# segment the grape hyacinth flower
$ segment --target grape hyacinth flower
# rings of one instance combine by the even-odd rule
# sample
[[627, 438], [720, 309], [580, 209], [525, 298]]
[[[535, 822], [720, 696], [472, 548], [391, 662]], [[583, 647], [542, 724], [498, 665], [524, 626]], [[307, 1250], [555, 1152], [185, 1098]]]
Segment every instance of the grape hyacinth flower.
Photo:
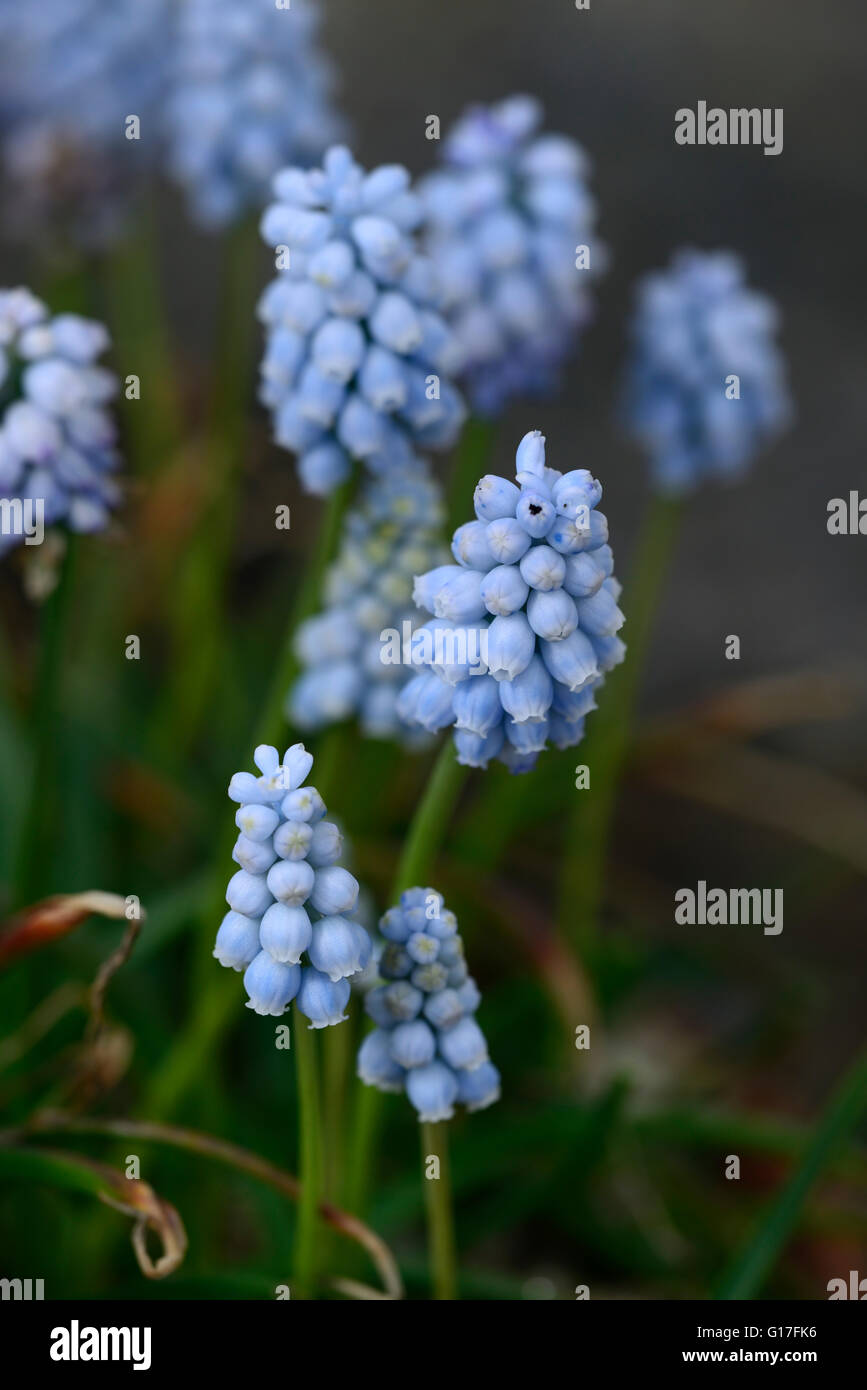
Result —
[[395, 705], [407, 670], [400, 664], [383, 661], [382, 633], [399, 633], [402, 644], [405, 631], [412, 632], [421, 620], [412, 600], [413, 576], [420, 570], [443, 562], [439, 534], [444, 512], [439, 486], [420, 459], [409, 470], [363, 480], [359, 501], [348, 511], [336, 560], [327, 573], [324, 586], [325, 610], [301, 624], [295, 636], [295, 649], [304, 669], [289, 692], [286, 711], [288, 721], [302, 730], [317, 729], [357, 715], [364, 735], [377, 738], [407, 737], [408, 731], [398, 718]]
[[35, 529], [62, 524], [74, 532], [88, 533], [104, 529], [120, 493], [112, 474], [118, 464], [115, 423], [105, 407], [117, 391], [117, 377], [96, 361], [109, 345], [109, 334], [103, 325], [71, 313], [51, 317], [48, 308], [26, 288], [0, 290], [0, 498], [3, 502], [0, 529], [0, 555], [25, 540], [41, 539]]
[[249, 207], [264, 204], [271, 177], [288, 163], [312, 164], [340, 133], [340, 122], [330, 103], [331, 67], [317, 46], [318, 10], [303, 0], [279, 7], [270, 0], [186, 0], [179, 10], [177, 34], [173, 41], [166, 123], [169, 169], [188, 194], [194, 217], [205, 227], [222, 227]]
[[604, 250], [595, 240], [596, 207], [587, 185], [589, 162], [581, 147], [570, 137], [539, 132], [544, 115], [540, 104], [529, 96], [514, 96], [493, 106], [471, 106], [450, 131], [442, 143], [442, 168], [424, 178], [418, 186], [427, 214], [425, 244], [443, 283], [445, 311], [463, 352], [460, 378], [477, 413], [495, 416], [513, 396], [551, 394], [558, 384], [560, 370], [592, 313], [588, 281], [602, 268]]
[[626, 650], [617, 633], [624, 620], [618, 605], [620, 586], [614, 577], [607, 521], [598, 508], [603, 489], [587, 470], [558, 471], [545, 466], [545, 437], [538, 430], [525, 435], [516, 454], [516, 484], [494, 474], [481, 478], [474, 495], [476, 519], [457, 528], [451, 541], [455, 564], [438, 567], [416, 578], [414, 601], [434, 616], [412, 639], [420, 661], [429, 668], [408, 680], [398, 700], [399, 716], [432, 732], [452, 725], [458, 763], [483, 768], [496, 757], [516, 773], [529, 772], [549, 739], [557, 748], [575, 747], [583, 738], [585, 717], [595, 706], [595, 695], [608, 672], [622, 661]]
[[401, 894], [400, 903], [386, 911], [379, 924], [384, 943], [379, 963], [381, 981], [368, 991], [364, 1007], [376, 1026], [361, 1042], [356, 1071], [362, 1081], [383, 1091], [405, 1091], [423, 1122], [435, 1123], [452, 1118], [456, 1102], [472, 1111], [484, 1108], [500, 1098], [500, 1075], [489, 1059], [485, 1037], [474, 1017], [480, 1002], [479, 988], [468, 974], [455, 914], [445, 909], [441, 895], [429, 888], [415, 887]]
[[[166, 55], [170, 47], [170, 0], [40, 0], [39, 4], [23, 5], [17, 0], [0, 0], [0, 164], [9, 187], [4, 208], [6, 225], [19, 234], [47, 231], [56, 242], [60, 226], [82, 245], [100, 247], [120, 232], [128, 202], [144, 167], [155, 164], [158, 152], [156, 111], [164, 91]], [[128, 138], [127, 120], [134, 116], [140, 121], [139, 138]]]
[[447, 449], [455, 441], [465, 415], [462, 400], [449, 377], [457, 363], [455, 342], [439, 312], [439, 287], [431, 262], [419, 252], [415, 232], [423, 212], [404, 168], [391, 164], [366, 173], [343, 146], [329, 149], [319, 170], [285, 169], [274, 178], [275, 202], [265, 210], [261, 225], [264, 241], [276, 251], [277, 277], [265, 290], [258, 311], [267, 329], [260, 398], [273, 412], [276, 441], [297, 455], [300, 479], [306, 491], [325, 496], [349, 476], [352, 460], [362, 460], [375, 475], [411, 466], [415, 448]]
[[340, 863], [343, 837], [335, 824], [324, 819], [327, 810], [317, 790], [305, 784], [314, 760], [301, 743], [289, 747], [281, 763], [277, 749], [263, 744], [253, 752], [260, 776], [241, 771], [230, 780], [229, 799], [240, 804], [234, 820], [240, 832], [232, 855], [239, 867], [229, 883], [225, 897], [230, 908], [220, 925], [213, 954], [222, 965], [243, 972], [249, 1007], [259, 1014], [280, 1017], [293, 999], [314, 1030], [345, 1021], [351, 977], [365, 970], [373, 948], [366, 930], [354, 919], [359, 889], [356, 879]]
[[756, 453], [789, 423], [792, 411], [786, 386], [784, 364], [774, 336], [778, 321], [777, 309], [767, 297], [746, 288], [743, 262], [732, 253], [686, 250], [675, 254], [669, 269], [646, 276], [639, 286], [625, 396], [625, 413], [631, 433], [648, 451], [656, 485], [665, 492], [685, 492], [707, 477], [737, 478], [746, 470]]

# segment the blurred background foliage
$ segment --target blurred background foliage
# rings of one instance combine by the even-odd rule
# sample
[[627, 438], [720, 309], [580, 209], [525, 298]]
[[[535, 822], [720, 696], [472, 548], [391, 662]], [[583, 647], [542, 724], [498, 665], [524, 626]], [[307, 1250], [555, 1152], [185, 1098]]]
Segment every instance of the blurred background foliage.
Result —
[[[507, 474], [524, 430], [543, 428], [555, 467], [588, 466], [602, 481], [628, 621], [630, 570], [649, 491], [641, 457], [620, 438], [613, 418], [632, 282], [684, 242], [743, 253], [753, 282], [780, 302], [799, 424], [738, 489], [703, 491], [686, 509], [651, 631], [592, 939], [558, 882], [574, 846], [575, 764], [591, 755], [547, 752], [532, 777], [512, 780], [499, 765], [469, 780], [433, 878], [458, 916], [484, 1000], [480, 1017], [505, 1084], [500, 1104], [451, 1126], [461, 1294], [471, 1299], [570, 1298], [585, 1283], [594, 1298], [700, 1298], [735, 1288], [777, 1298], [824, 1298], [827, 1280], [865, 1265], [864, 1147], [855, 1122], [864, 1078], [824, 1109], [863, 1037], [867, 769], [864, 729], [863, 569], [856, 539], [826, 535], [826, 501], [859, 485], [865, 418], [859, 162], [853, 155], [865, 99], [856, 64], [864, 17], [856, 3], [816, 6], [624, 2], [579, 13], [565, 0], [360, 6], [333, 0], [321, 7], [358, 158], [428, 168], [425, 115], [450, 120], [467, 102], [527, 89], [543, 98], [550, 126], [577, 136], [591, 154], [611, 268], [598, 293], [598, 316], [556, 402], [516, 406], [496, 428], [492, 468]], [[269, 1298], [288, 1278], [295, 1209], [286, 1190], [196, 1149], [106, 1130], [108, 1119], [180, 1125], [240, 1146], [293, 1173], [299, 1164], [292, 1054], [273, 1047], [273, 1022], [245, 1011], [238, 980], [222, 978], [210, 954], [230, 862], [228, 776], [249, 761], [305, 579], [324, 508], [298, 492], [290, 459], [271, 445], [254, 393], [259, 340], [252, 307], [270, 268], [252, 221], [216, 238], [194, 232], [175, 194], [162, 187], [144, 194], [129, 237], [108, 254], [76, 259], [54, 244], [4, 247], [4, 283], [29, 282], [53, 304], [105, 317], [113, 333], [115, 370], [142, 374], [143, 400], [123, 410], [129, 497], [110, 535], [74, 546], [65, 629], [46, 704], [36, 699], [41, 619], [23, 593], [20, 555], [1, 567], [0, 874], [8, 910], [34, 778], [44, 814], [34, 897], [96, 889], [139, 897], [148, 915], [130, 956], [109, 982], [104, 1026], [89, 1025], [89, 984], [123, 937], [125, 923], [95, 916], [0, 973], [0, 1101], [7, 1130], [49, 1112], [32, 1144], [123, 1169], [129, 1154], [141, 1154], [143, 1179], [181, 1214], [189, 1248], [168, 1279], [145, 1280], [129, 1248], [129, 1221], [92, 1197], [112, 1184], [87, 1167], [13, 1183], [9, 1146], [0, 1154], [3, 1273], [45, 1278], [47, 1297]], [[351, 842], [351, 866], [380, 912], [432, 759], [361, 740], [349, 727], [314, 740], [314, 777]], [[409, 1296], [428, 1297], [416, 1120], [402, 1097], [388, 1097], [365, 1220], [395, 1253]], [[785, 154], [772, 160], [751, 149], [682, 150], [673, 143], [673, 110], [698, 100], [785, 108]], [[675, 927], [673, 893], [696, 883], [784, 888], [785, 931]], [[324, 1041], [327, 1107], [340, 1136], [327, 1192], [339, 1202], [356, 1184], [346, 1126], [358, 1087], [330, 1036]], [[774, 1204], [815, 1144], [831, 1138], [842, 1108], [844, 1134], [791, 1219]], [[322, 1226], [330, 1274], [380, 1284], [359, 1248]], [[592, 1019], [591, 1051], [574, 1049], [575, 1027]], [[724, 1179], [725, 1155], [741, 1155], [741, 1181]], [[724, 660], [726, 634], [741, 636], [741, 661]], [[291, 531], [274, 529], [274, 507], [291, 505]], [[50, 735], [50, 759], [36, 757], [40, 719]], [[127, 635], [141, 637], [141, 660], [125, 660]], [[758, 1240], [768, 1258], [743, 1275]]]

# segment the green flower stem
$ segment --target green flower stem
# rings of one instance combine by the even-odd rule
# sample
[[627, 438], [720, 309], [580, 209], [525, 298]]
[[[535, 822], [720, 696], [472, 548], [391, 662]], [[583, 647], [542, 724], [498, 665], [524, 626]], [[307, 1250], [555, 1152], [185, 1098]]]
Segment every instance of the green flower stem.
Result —
[[448, 521], [449, 535], [470, 516], [473, 493], [479, 480], [488, 470], [489, 459], [494, 443], [496, 430], [493, 421], [471, 416], [464, 429], [449, 482], [448, 505]]
[[756, 1297], [785, 1245], [795, 1231], [808, 1195], [823, 1171], [838, 1154], [867, 1108], [867, 1049], [861, 1053], [835, 1089], [810, 1143], [798, 1167], [764, 1216], [758, 1230], [748, 1245], [737, 1257], [722, 1281], [716, 1296], [722, 1300], [748, 1300]]
[[319, 1208], [324, 1184], [322, 1125], [316, 1035], [295, 1004], [293, 1008], [294, 1027], [292, 1033], [298, 1089], [298, 1125], [300, 1189], [295, 1243], [293, 1296], [305, 1299], [312, 1298], [315, 1289], [317, 1269]]
[[[426, 1122], [420, 1126], [422, 1169], [428, 1232], [429, 1256], [432, 1292], [435, 1300], [455, 1300], [457, 1289], [455, 1238], [449, 1160], [447, 1123], [430, 1124]], [[431, 1155], [439, 1158], [439, 1174], [437, 1178], [427, 1176], [425, 1170]]]
[[[152, 1076], [141, 1111], [152, 1119], [169, 1119], [183, 1097], [195, 1083], [238, 1003], [237, 980], [232, 973], [217, 968], [206, 948], [225, 911], [225, 889], [235, 834], [234, 820], [228, 816], [216, 840], [213, 875], [208, 893], [204, 895], [200, 926], [199, 969], [194, 971], [195, 985], [186, 1024], [179, 1032], [174, 1044]], [[284, 724], [282, 705], [296, 669], [292, 638], [299, 622], [313, 611], [321, 589], [323, 574], [333, 552], [349, 494], [348, 485], [334, 493], [330, 499], [315, 552], [293, 606], [282, 651], [260, 719], [252, 737], [252, 743], [237, 752], [243, 764], [249, 759], [252, 748], [261, 743], [277, 744]], [[317, 787], [327, 800], [327, 789], [317, 773]]]
[[[424, 886], [429, 879], [440, 847], [443, 842], [468, 772], [467, 768], [457, 763], [452, 740], [449, 736], [439, 755], [413, 818], [390, 893], [389, 902], [395, 903], [402, 892], [411, 887]], [[359, 1088], [354, 1117], [352, 1147], [346, 1189], [346, 1206], [359, 1214], [365, 1208], [372, 1175], [373, 1153], [382, 1118], [383, 1094], [373, 1087], [363, 1085]]]
[[49, 843], [57, 807], [55, 793], [57, 779], [53, 763], [58, 745], [58, 717], [61, 706], [60, 692], [67, 621], [71, 603], [77, 541], [74, 536], [68, 536], [56, 587], [42, 605], [39, 617], [38, 657], [31, 718], [33, 757], [33, 770], [28, 808], [22, 822], [14, 878], [14, 906], [22, 907], [46, 895], [50, 891], [42, 875], [43, 865], [51, 860]]
[[596, 936], [606, 863], [608, 841], [620, 777], [630, 739], [636, 699], [648, 651], [656, 611], [679, 526], [682, 503], [657, 496], [651, 503], [637, 552], [625, 589], [627, 655], [624, 663], [607, 676], [599, 697], [599, 708], [588, 717], [586, 740], [575, 750], [577, 762], [590, 768], [590, 787], [573, 791], [573, 808], [567, 822], [560, 890], [558, 919], [564, 936], [583, 952], [592, 951]]

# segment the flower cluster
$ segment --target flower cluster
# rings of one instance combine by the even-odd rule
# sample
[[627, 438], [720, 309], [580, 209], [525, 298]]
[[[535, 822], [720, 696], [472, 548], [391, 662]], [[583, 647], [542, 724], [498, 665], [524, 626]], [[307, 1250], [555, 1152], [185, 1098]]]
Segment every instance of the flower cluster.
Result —
[[[38, 5], [21, 5], [18, 0], [0, 0], [0, 161], [13, 192], [7, 197], [5, 222], [21, 233], [46, 228], [55, 239], [60, 225], [81, 243], [98, 245], [118, 234], [129, 196], [144, 165], [155, 161], [158, 145], [154, 138], [155, 114], [164, 89], [170, 6], [169, 0], [42, 0]], [[139, 139], [127, 138], [126, 120], [138, 116], [141, 126]]]
[[207, 226], [222, 226], [249, 206], [263, 204], [272, 175], [289, 162], [312, 163], [339, 134], [339, 123], [329, 103], [331, 76], [329, 64], [316, 46], [319, 12], [304, 0], [279, 8], [270, 0], [186, 0], [180, 11], [166, 112], [169, 169], [187, 191], [196, 220]]
[[516, 96], [493, 106], [470, 107], [443, 142], [443, 168], [426, 177], [419, 185], [427, 216], [426, 245], [442, 279], [445, 309], [463, 353], [461, 376], [476, 411], [495, 415], [513, 395], [548, 394], [557, 386], [559, 371], [592, 311], [587, 281], [601, 267], [603, 250], [594, 243], [596, 206], [587, 186], [588, 160], [579, 145], [567, 136], [540, 133], [542, 107], [531, 97]]
[[262, 218], [262, 237], [277, 253], [278, 276], [265, 291], [258, 310], [266, 326], [266, 349], [262, 367], [261, 400], [273, 410], [276, 441], [299, 456], [299, 478], [307, 491], [326, 495], [349, 475], [352, 459], [363, 460], [374, 474], [410, 466], [415, 447], [447, 448], [454, 442], [464, 418], [463, 404], [449, 377], [457, 361], [454, 339], [438, 311], [439, 285], [430, 261], [419, 253], [415, 233], [422, 211], [402, 166], [382, 166], [366, 174], [345, 147], [334, 146], [317, 170], [285, 169], [274, 180], [275, 201]]
[[400, 693], [399, 716], [432, 732], [453, 724], [458, 762], [481, 768], [496, 756], [514, 772], [530, 771], [549, 738], [558, 749], [577, 745], [583, 736], [585, 715], [596, 707], [594, 697], [605, 673], [621, 662], [626, 648], [616, 634], [623, 622], [605, 515], [597, 510], [603, 489], [586, 469], [561, 473], [545, 466], [545, 438], [537, 431], [525, 435], [516, 454], [517, 485], [495, 474], [482, 477], [474, 493], [476, 519], [457, 528], [451, 543], [456, 564], [435, 568], [415, 579], [414, 600], [435, 618], [418, 630], [412, 642], [420, 648], [425, 634], [432, 638], [425, 662], [431, 669], [412, 677]]
[[489, 1059], [486, 1040], [474, 1016], [482, 997], [468, 971], [454, 913], [444, 908], [442, 897], [432, 889], [416, 887], [402, 893], [399, 905], [387, 910], [379, 924], [385, 942], [378, 966], [383, 982], [368, 991], [364, 1006], [377, 1027], [365, 1037], [358, 1054], [357, 1074], [364, 1083], [388, 1092], [405, 1090], [421, 1121], [434, 1123], [452, 1118], [456, 1102], [472, 1111], [487, 1107], [500, 1097], [500, 1075]]
[[[95, 361], [110, 343], [107, 331], [101, 324], [70, 313], [51, 317], [46, 306], [26, 289], [0, 290], [0, 496], [22, 514], [33, 511], [30, 521], [48, 526], [62, 522], [75, 532], [92, 532], [104, 528], [119, 491], [111, 474], [117, 465], [116, 432], [112, 417], [105, 408], [118, 389], [115, 375]], [[0, 554], [22, 540], [21, 528], [5, 521], [0, 536]]]
[[787, 426], [791, 413], [783, 361], [774, 337], [779, 315], [770, 299], [745, 287], [743, 264], [733, 253], [678, 252], [667, 270], [646, 276], [639, 288], [626, 386], [625, 412], [632, 433], [648, 451], [657, 484], [666, 491], [687, 491], [708, 476], [738, 477], [761, 447]]
[[[372, 955], [371, 939], [354, 917], [360, 885], [340, 863], [343, 837], [335, 824], [324, 819], [327, 810], [317, 789], [304, 785], [314, 760], [301, 743], [288, 748], [282, 763], [275, 747], [263, 745], [256, 748], [253, 758], [262, 775], [241, 772], [232, 777], [228, 791], [230, 799], [240, 804], [234, 820], [240, 832], [232, 855], [239, 868], [230, 881], [225, 895], [230, 908], [219, 928], [213, 954], [221, 964], [243, 972], [249, 1007], [261, 1015], [281, 1016], [293, 998], [314, 1029], [343, 1022], [350, 993], [349, 977], [364, 971]], [[309, 963], [300, 964], [304, 952]]]
[[381, 739], [407, 735], [396, 713], [397, 698], [406, 673], [402, 664], [383, 661], [382, 634], [389, 631], [399, 635], [402, 653], [405, 635], [412, 632], [421, 620], [412, 602], [413, 575], [443, 559], [438, 535], [444, 514], [439, 487], [421, 459], [409, 471], [364, 479], [359, 499], [347, 514], [338, 554], [325, 579], [325, 610], [301, 624], [295, 637], [295, 649], [304, 669], [287, 696], [287, 719], [301, 730], [316, 729], [357, 715], [365, 735]]

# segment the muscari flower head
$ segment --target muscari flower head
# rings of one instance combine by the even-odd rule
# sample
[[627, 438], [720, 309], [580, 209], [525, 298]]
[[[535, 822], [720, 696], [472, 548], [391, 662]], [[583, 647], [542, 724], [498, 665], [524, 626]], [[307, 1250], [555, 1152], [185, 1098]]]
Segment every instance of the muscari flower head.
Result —
[[340, 122], [330, 103], [331, 68], [317, 45], [318, 10], [303, 0], [279, 7], [271, 0], [186, 0], [179, 12], [165, 116], [170, 171], [187, 191], [195, 218], [205, 226], [222, 226], [251, 206], [262, 206], [273, 174], [289, 163], [308, 165], [339, 135]]
[[102, 324], [69, 313], [51, 317], [47, 307], [26, 289], [0, 290], [0, 498], [5, 503], [0, 524], [0, 554], [23, 541], [22, 520], [28, 529], [42, 521], [45, 527], [61, 523], [76, 533], [103, 530], [119, 495], [113, 474], [118, 462], [115, 424], [106, 406], [118, 389], [116, 375], [96, 363], [110, 341]]
[[685, 492], [707, 477], [738, 478], [748, 467], [756, 453], [790, 423], [791, 411], [783, 360], [775, 341], [778, 313], [770, 299], [745, 287], [743, 262], [731, 253], [678, 252], [667, 270], [646, 276], [639, 286], [626, 384], [624, 410], [630, 432], [648, 451], [656, 484], [666, 492]]
[[393, 645], [402, 657], [404, 637], [415, 629], [421, 619], [412, 601], [413, 575], [443, 559], [438, 533], [444, 513], [439, 488], [423, 461], [400, 473], [364, 479], [358, 500], [348, 512], [336, 560], [325, 577], [325, 610], [301, 624], [295, 638], [296, 653], [304, 669], [289, 692], [286, 711], [288, 721], [302, 730], [317, 729], [357, 715], [365, 736], [380, 738], [407, 737], [409, 731], [401, 724], [396, 711], [397, 698], [407, 670], [399, 661], [384, 661], [383, 634], [395, 633]]
[[588, 281], [602, 266], [604, 251], [595, 239], [595, 203], [587, 187], [588, 157], [570, 137], [539, 132], [544, 113], [538, 101], [517, 95], [491, 107], [472, 106], [442, 142], [442, 167], [419, 184], [427, 217], [426, 247], [434, 260], [443, 285], [444, 307], [462, 351], [461, 377], [476, 411], [486, 415], [497, 414], [513, 396], [549, 394], [557, 387], [561, 367], [591, 315]]
[[[103, 245], [121, 230], [128, 201], [144, 167], [155, 162], [158, 150], [156, 113], [164, 87], [170, 16], [170, 0], [40, 0], [39, 4], [21, 5], [18, 0], [0, 0], [0, 166], [10, 188], [5, 205], [5, 227], [21, 234], [48, 230], [56, 241], [59, 227], [84, 245]], [[127, 119], [136, 115], [141, 123], [140, 139], [127, 139]]]
[[376, 474], [411, 466], [415, 447], [448, 448], [457, 437], [464, 415], [462, 401], [449, 377], [458, 360], [454, 340], [438, 310], [440, 288], [431, 262], [419, 252], [414, 232], [423, 212], [404, 168], [392, 164], [365, 173], [344, 146], [329, 149], [319, 170], [285, 169], [273, 180], [276, 199], [262, 217], [262, 237], [275, 251], [279, 273], [260, 299], [259, 314], [266, 326], [266, 349], [262, 367], [261, 400], [273, 411], [276, 442], [298, 454], [301, 483], [307, 491], [326, 495], [349, 475], [352, 459], [360, 459]]
[[281, 1016], [293, 999], [315, 1029], [343, 1022], [350, 993], [350, 977], [365, 970], [373, 950], [369, 935], [355, 919], [359, 887], [355, 877], [339, 864], [343, 839], [336, 825], [323, 819], [327, 811], [317, 789], [304, 785], [314, 760], [301, 743], [288, 748], [282, 762], [275, 747], [259, 745], [253, 758], [261, 776], [241, 771], [230, 780], [228, 796], [240, 805], [234, 820], [240, 832], [232, 856], [240, 867], [228, 884], [226, 899], [230, 909], [219, 927], [213, 954], [222, 965], [244, 972], [249, 1007], [262, 1015]]
[[617, 633], [624, 620], [618, 605], [620, 586], [614, 577], [606, 517], [598, 510], [602, 487], [586, 469], [561, 473], [545, 466], [545, 438], [537, 431], [525, 435], [516, 453], [516, 484], [496, 475], [483, 476], [474, 493], [476, 519], [456, 529], [451, 545], [456, 564], [438, 567], [416, 578], [414, 601], [434, 616], [413, 638], [420, 659], [429, 669], [412, 677], [402, 690], [397, 705], [399, 716], [432, 732], [453, 725], [458, 762], [484, 768], [497, 757], [514, 772], [530, 771], [548, 740], [560, 749], [577, 745], [605, 674], [623, 659], [625, 648]]
[[484, 1108], [500, 1098], [500, 1075], [489, 1059], [486, 1040], [474, 1016], [481, 1000], [478, 988], [468, 973], [455, 915], [444, 907], [442, 896], [430, 888], [411, 888], [381, 919], [380, 930], [385, 943], [379, 960], [380, 979], [366, 994], [365, 1006], [376, 1027], [364, 1038], [358, 1054], [357, 1074], [364, 1083], [385, 1091], [405, 1091], [422, 1121], [434, 1123], [452, 1118], [456, 1102], [471, 1111]]

